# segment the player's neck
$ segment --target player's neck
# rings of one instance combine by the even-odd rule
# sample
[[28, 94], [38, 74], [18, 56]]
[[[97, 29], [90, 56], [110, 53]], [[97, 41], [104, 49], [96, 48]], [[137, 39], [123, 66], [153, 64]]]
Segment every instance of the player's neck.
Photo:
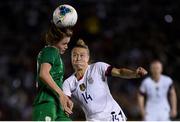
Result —
[[160, 78], [160, 75], [156, 75], [158, 76], [152, 76], [152, 78], [155, 82], [159, 82]]
[[88, 66], [87, 66], [82, 69], [78, 69], [75, 71], [75, 75], [78, 80], [82, 79], [85, 73]]

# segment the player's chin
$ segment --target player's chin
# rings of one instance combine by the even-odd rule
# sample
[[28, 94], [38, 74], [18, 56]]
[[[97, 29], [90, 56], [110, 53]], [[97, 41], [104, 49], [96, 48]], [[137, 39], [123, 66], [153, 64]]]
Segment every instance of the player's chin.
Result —
[[74, 64], [74, 67], [77, 69], [83, 69], [83, 66], [80, 64]]
[[61, 51], [60, 50], [60, 54], [64, 54], [65, 52], [65, 50]]

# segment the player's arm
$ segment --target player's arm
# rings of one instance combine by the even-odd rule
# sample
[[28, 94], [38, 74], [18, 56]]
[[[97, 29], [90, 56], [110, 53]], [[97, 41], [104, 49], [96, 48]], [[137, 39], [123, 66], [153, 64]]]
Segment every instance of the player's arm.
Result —
[[139, 78], [147, 74], [147, 71], [143, 68], [142, 67], [138, 67], [135, 71], [133, 70], [128, 69], [124, 68], [119, 68], [121, 69], [116, 68], [112, 68], [111, 73], [111, 75], [115, 77], [119, 77], [128, 79], [133, 78]]
[[141, 116], [144, 121], [145, 111], [145, 95], [143, 95], [143, 94], [139, 92], [138, 95], [138, 103], [140, 111]]
[[[68, 81], [66, 80], [65, 80], [62, 85], [63, 92], [71, 101], [71, 89]], [[69, 106], [72, 111], [73, 108], [73, 101]]]
[[51, 64], [47, 63], [43, 63], [43, 65], [42, 63], [40, 67], [40, 71], [39, 75], [40, 79], [44, 82], [53, 90], [57, 93], [58, 93], [58, 94], [60, 98], [60, 102], [64, 110], [70, 114], [72, 114], [72, 112], [70, 108], [68, 106], [70, 100], [69, 99], [66, 95], [65, 96], [63, 92], [59, 87], [56, 83], [55, 83], [50, 74]]
[[176, 92], [174, 87], [173, 85], [170, 89], [170, 97], [171, 111], [170, 115], [171, 113], [171, 117], [176, 117], [177, 113], [177, 99]]

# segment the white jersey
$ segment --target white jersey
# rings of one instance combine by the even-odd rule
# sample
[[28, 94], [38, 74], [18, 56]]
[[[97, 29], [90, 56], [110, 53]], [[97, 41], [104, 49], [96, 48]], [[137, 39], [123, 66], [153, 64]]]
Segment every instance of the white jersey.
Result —
[[170, 106], [168, 100], [168, 94], [171, 87], [173, 83], [171, 78], [167, 76], [161, 74], [160, 79], [158, 82], [153, 81], [153, 79], [149, 77], [144, 80], [143, 81], [140, 87], [140, 91], [141, 93], [146, 95], [147, 99], [145, 108], [146, 112], [146, 114], [145, 119], [149, 121], [153, 121], [157, 120], [161, 121], [162, 120], [169, 120]]
[[66, 95], [74, 97], [75, 99], [79, 104], [83, 110], [88, 121], [92, 121], [96, 120], [103, 121], [125, 121], [125, 116], [119, 105], [117, 103], [113, 98], [110, 92], [107, 81], [107, 77], [105, 74], [106, 71], [109, 66], [108, 64], [102, 62], [98, 62], [88, 66], [83, 77], [83, 78], [78, 81], [74, 74], [73, 74], [63, 82], [63, 90]]

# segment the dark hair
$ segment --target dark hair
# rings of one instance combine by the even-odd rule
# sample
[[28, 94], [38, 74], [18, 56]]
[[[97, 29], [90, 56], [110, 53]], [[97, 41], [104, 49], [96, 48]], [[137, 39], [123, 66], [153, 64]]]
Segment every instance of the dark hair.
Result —
[[46, 44], [50, 45], [54, 45], [55, 44], [61, 40], [65, 37], [71, 37], [73, 35], [73, 31], [69, 28], [59, 28], [57, 27], [53, 24], [52, 23], [48, 31], [46, 32], [45, 37]]
[[155, 60], [152, 60], [150, 64], [159, 63], [163, 65], [162, 61], [158, 59], [153, 59]]

